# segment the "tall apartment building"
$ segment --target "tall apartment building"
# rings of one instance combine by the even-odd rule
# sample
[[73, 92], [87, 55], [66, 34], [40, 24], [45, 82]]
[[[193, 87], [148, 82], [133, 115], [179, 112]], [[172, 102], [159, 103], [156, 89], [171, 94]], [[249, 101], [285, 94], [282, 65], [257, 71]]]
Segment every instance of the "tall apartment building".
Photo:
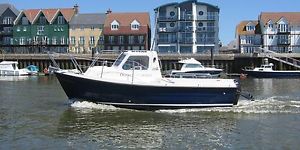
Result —
[[104, 49], [107, 50], [148, 50], [150, 49], [151, 37], [150, 22], [150, 18], [149, 13], [114, 13], [110, 11], [108, 11], [106, 17], [103, 33], [104, 37]]
[[217, 53], [219, 49], [219, 8], [210, 4], [205, 3], [201, 2], [197, 2], [197, 0], [189, 0], [179, 3], [171, 3], [160, 6], [155, 9], [155, 22], [156, 26], [153, 49], [161, 53], [207, 53], [212, 49]]
[[91, 14], [75, 14], [70, 23], [69, 40], [69, 52], [76, 53], [92, 53], [92, 51], [96, 52], [97, 51], [103, 50], [104, 46], [104, 39], [102, 33], [106, 15], [103, 13], [95, 13]]
[[13, 23], [19, 13], [19, 12], [13, 5], [9, 4], [0, 4], [0, 49], [4, 50], [7, 54], [7, 52], [9, 53], [12, 49], [12, 44], [11, 44], [13, 36]]
[[236, 36], [238, 48], [239, 49], [241, 53], [252, 53], [260, 48], [262, 44], [261, 35], [260, 25], [259, 25], [258, 21], [252, 20], [248, 21], [244, 21], [240, 22], [236, 28]]
[[69, 28], [69, 24], [74, 14], [78, 13], [78, 7], [77, 5], [72, 8], [65, 8], [43, 9], [30, 9], [21, 11], [16, 19], [14, 23], [13, 32], [14, 41], [13, 39], [14, 51], [18, 53], [40, 53], [46, 51], [63, 52], [67, 52], [68, 48]]
[[252, 53], [259, 47], [263, 48], [279, 53], [300, 53], [300, 12], [262, 12], [259, 16], [257, 21], [243, 21], [237, 26], [236, 35], [238, 46], [241, 50], [242, 53]]

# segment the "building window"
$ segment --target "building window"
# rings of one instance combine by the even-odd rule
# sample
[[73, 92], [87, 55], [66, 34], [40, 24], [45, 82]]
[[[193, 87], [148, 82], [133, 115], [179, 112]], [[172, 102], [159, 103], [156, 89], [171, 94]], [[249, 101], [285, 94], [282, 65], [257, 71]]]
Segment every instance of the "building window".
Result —
[[75, 26], [72, 26], [71, 29], [74, 30], [75, 30]]
[[39, 20], [39, 24], [43, 25], [46, 24], [47, 21], [45, 16], [41, 16]]
[[114, 43], [114, 36], [110, 36], [108, 37], [109, 39], [109, 43], [112, 44]]
[[27, 31], [27, 27], [25, 25], [23, 28], [24, 33], [25, 32]]
[[144, 42], [144, 36], [138, 36], [138, 40], [139, 44], [143, 44]]
[[124, 36], [119, 36], [119, 44], [124, 44]]
[[75, 37], [73, 36], [71, 36], [71, 44], [74, 45], [75, 45], [76, 41]]
[[21, 37], [19, 41], [20, 46], [21, 45], [25, 45], [25, 38], [23, 37]]
[[129, 44], [134, 44], [134, 36], [129, 36], [128, 39]]
[[43, 35], [44, 31], [44, 26], [38, 26], [37, 29], [37, 35]]
[[94, 31], [95, 27], [93, 26], [91, 26], [91, 30]]
[[28, 25], [29, 23], [28, 19], [26, 18], [28, 17], [22, 17], [22, 25]]
[[95, 40], [94, 36], [90, 36], [90, 44], [93, 45], [95, 44]]
[[201, 16], [205, 13], [203, 11], [199, 11], [198, 15], [199, 14]]
[[269, 35], [269, 39], [273, 39], [273, 35]]
[[268, 26], [269, 28], [273, 28], [273, 24], [271, 23], [269, 23]]
[[56, 37], [52, 37], [52, 44], [55, 45], [57, 44], [57, 40]]
[[202, 27], [203, 25], [202, 21], [201, 23], [200, 21], [198, 24], [199, 27]]
[[175, 16], [175, 12], [173, 11], [171, 11], [170, 14], [171, 17]]
[[58, 24], [65, 24], [65, 20], [63, 16], [58, 16]]
[[3, 22], [1, 23], [6, 24], [13, 24], [13, 18], [11, 17], [4, 17], [3, 20]]
[[131, 27], [132, 30], [139, 30], [139, 25], [137, 24], [132, 24]]
[[61, 45], [67, 44], [65, 42], [65, 37], [61, 37]]
[[288, 32], [289, 31], [288, 26], [288, 24], [278, 24], [278, 32]]
[[84, 30], [84, 27], [82, 26], [79, 27], [81, 28], [79, 29]]
[[84, 45], [85, 41], [85, 40], [84, 36], [80, 36], [79, 40], [79, 44], [82, 45]]
[[119, 24], [115, 19], [111, 24], [111, 30], [118, 30], [119, 28]]
[[246, 26], [246, 31], [251, 31], [255, 30], [255, 27], [253, 26]]

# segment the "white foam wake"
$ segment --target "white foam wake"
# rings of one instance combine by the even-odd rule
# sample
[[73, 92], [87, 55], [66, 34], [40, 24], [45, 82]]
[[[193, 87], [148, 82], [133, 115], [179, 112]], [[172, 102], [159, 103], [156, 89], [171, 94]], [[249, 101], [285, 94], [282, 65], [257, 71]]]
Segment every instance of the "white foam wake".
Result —
[[[288, 101], [288, 97], [278, 97], [274, 96], [276, 97], [272, 97], [264, 99], [252, 101], [246, 100], [240, 100], [236, 106], [230, 107], [213, 107], [209, 108], [189, 109], [169, 110], [159, 110], [155, 112], [170, 113], [180, 113], [201, 112], [218, 112], [237, 113], [258, 114], [262, 114], [269, 113], [273, 114], [274, 113], [300, 113], [300, 101]], [[281, 100], [284, 99], [286, 100]]]
[[92, 102], [82, 101], [75, 101], [75, 102], [71, 104], [71, 107], [78, 109], [84, 109], [99, 110], [108, 111], [117, 110], [120, 109], [113, 106], [109, 105], [97, 104]]

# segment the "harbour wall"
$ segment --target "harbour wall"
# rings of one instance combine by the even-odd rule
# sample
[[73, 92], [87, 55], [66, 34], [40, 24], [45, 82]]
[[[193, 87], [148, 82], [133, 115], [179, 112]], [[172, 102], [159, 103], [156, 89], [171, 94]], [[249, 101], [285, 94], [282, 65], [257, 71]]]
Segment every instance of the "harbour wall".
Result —
[[[215, 54], [213, 58], [214, 67], [223, 69], [227, 73], [240, 73], [242, 68], [247, 67], [252, 67], [259, 66], [264, 60], [265, 56], [260, 54]], [[96, 65], [100, 65], [102, 61], [106, 60], [109, 62], [113, 62], [117, 58], [118, 54], [107, 54], [95, 55], [94, 57], [90, 54], [54, 54], [53, 57], [61, 69], [73, 69], [74, 66], [69, 56], [75, 57], [77, 61], [80, 66], [88, 66], [92, 63], [92, 58], [98, 56], [99, 60]], [[194, 58], [199, 61], [205, 66], [212, 66], [212, 58], [210, 54], [159, 54], [161, 65], [163, 71], [173, 69], [180, 69], [180, 64], [177, 63], [179, 60], [189, 58]], [[35, 65], [39, 67], [41, 71], [51, 65], [53, 66], [52, 62], [48, 54], [6, 54], [2, 56], [2, 60], [14, 60], [19, 62], [18, 67], [23, 68], [29, 65]], [[276, 70], [295, 70], [296, 68], [290, 66], [274, 60], [269, 59], [269, 62], [273, 63]], [[282, 54], [282, 57], [292, 57], [299, 60], [300, 58], [300, 54]]]

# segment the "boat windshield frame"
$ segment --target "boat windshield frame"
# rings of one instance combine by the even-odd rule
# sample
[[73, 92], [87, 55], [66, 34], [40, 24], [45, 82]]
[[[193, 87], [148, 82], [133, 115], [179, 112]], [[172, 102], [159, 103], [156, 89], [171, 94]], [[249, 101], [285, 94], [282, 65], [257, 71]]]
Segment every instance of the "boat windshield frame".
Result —
[[122, 53], [122, 55], [121, 53], [113, 64], [113, 66], [117, 66], [116, 67], [120, 65], [125, 58], [126, 56], [126, 54]]

